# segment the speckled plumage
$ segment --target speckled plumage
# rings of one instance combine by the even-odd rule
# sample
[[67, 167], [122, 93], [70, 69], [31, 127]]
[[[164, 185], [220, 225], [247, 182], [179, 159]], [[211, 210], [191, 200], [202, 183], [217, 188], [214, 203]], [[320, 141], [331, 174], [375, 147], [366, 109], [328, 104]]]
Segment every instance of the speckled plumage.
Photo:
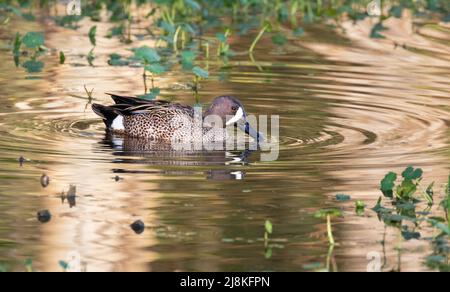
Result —
[[[165, 142], [180, 141], [186, 142], [191, 141], [216, 142], [225, 141], [227, 138], [227, 132], [225, 128], [219, 127], [207, 127], [197, 126], [195, 119], [195, 111], [193, 107], [180, 104], [163, 101], [150, 101], [129, 97], [115, 95], [111, 95], [116, 104], [111, 106], [105, 106], [97, 104], [92, 105], [93, 111], [103, 118], [108, 128], [118, 134], [126, 135], [127, 136]], [[241, 106], [240, 102], [231, 97], [219, 97], [214, 108], [214, 104], [204, 113], [218, 115], [226, 121], [225, 115], [234, 115], [239, 107]], [[123, 129], [117, 130], [112, 129], [112, 121], [119, 115], [123, 117]]]

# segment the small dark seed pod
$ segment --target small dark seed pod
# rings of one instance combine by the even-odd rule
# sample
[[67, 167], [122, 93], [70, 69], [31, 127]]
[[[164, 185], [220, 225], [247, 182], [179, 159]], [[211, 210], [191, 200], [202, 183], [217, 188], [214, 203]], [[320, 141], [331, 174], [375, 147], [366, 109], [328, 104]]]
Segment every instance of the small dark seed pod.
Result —
[[50, 178], [45, 174], [44, 173], [41, 177], [40, 181], [42, 186], [42, 187], [46, 188], [50, 183]]
[[51, 213], [47, 210], [42, 210], [37, 213], [37, 217], [40, 222], [43, 223], [47, 223], [51, 220], [52, 216]]
[[140, 220], [138, 220], [136, 221], [130, 225], [131, 229], [137, 234], [141, 234], [143, 233], [145, 229], [145, 224]]

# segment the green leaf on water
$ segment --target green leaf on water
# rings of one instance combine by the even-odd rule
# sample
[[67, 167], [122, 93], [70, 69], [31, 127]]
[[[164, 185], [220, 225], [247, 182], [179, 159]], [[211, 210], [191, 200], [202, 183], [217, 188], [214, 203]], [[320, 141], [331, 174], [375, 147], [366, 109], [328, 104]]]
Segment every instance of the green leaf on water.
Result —
[[355, 204], [356, 208], [360, 209], [360, 208], [364, 209], [366, 206], [366, 205], [363, 201], [359, 200], [355, 202]]
[[450, 227], [444, 223], [438, 221], [433, 219], [429, 219], [428, 222], [434, 227], [447, 234], [448, 235], [450, 235]]
[[393, 196], [392, 192], [395, 185], [395, 181], [397, 180], [397, 174], [393, 172], [389, 172], [383, 179], [380, 184], [380, 189], [383, 193], [384, 195], [388, 197], [392, 197]]
[[223, 33], [219, 32], [220, 33], [216, 33], [216, 38], [220, 41], [218, 42], [226, 43], [228, 41], [228, 37]]
[[336, 200], [340, 202], [345, 202], [351, 200], [351, 197], [349, 195], [341, 194], [337, 194], [336, 196]]
[[59, 264], [61, 268], [65, 271], [69, 268], [69, 264], [66, 262], [61, 260], [60, 262], [59, 260]]
[[170, 23], [165, 21], [161, 21], [158, 26], [167, 32], [172, 35], [175, 33], [176, 29], [174, 25]]
[[156, 63], [155, 63], [145, 66], [145, 70], [157, 75], [162, 74], [166, 72], [166, 68], [160, 64]]
[[343, 215], [342, 211], [338, 209], [334, 209], [333, 208], [329, 209], [322, 209], [316, 212], [315, 211], [314, 217], [317, 218], [326, 218], [327, 216], [334, 217], [339, 217]]
[[26, 33], [22, 40], [22, 43], [28, 48], [32, 49], [36, 49], [44, 45], [44, 36], [42, 33], [36, 32], [29, 32], [27, 33]]
[[406, 179], [400, 184], [402, 185], [397, 186], [396, 191], [397, 194], [400, 198], [405, 199], [412, 199], [414, 194], [415, 193], [417, 189], [417, 186], [412, 180]]
[[268, 234], [272, 234], [273, 230], [273, 226], [271, 222], [272, 221], [266, 220], [265, 225], [265, 232]]
[[418, 168], [419, 169], [415, 169], [411, 166], [409, 166], [403, 171], [402, 176], [404, 178], [410, 180], [414, 180], [418, 179], [422, 177], [423, 173], [422, 169]]
[[24, 263], [26, 268], [27, 272], [33, 272], [33, 266], [32, 268], [33, 262], [34, 261], [30, 258], [29, 258], [27, 259], [26, 259]]
[[280, 33], [278, 33], [272, 36], [272, 42], [277, 45], [280, 46], [281, 46], [285, 45], [288, 41], [287, 37]]
[[93, 66], [93, 62], [95, 59], [94, 49], [90, 50], [90, 51], [87, 56], [87, 60], [90, 66]]
[[20, 54], [20, 48], [22, 44], [22, 39], [20, 33], [17, 32], [15, 36], [13, 47], [13, 52], [14, 56], [19, 56]]
[[124, 29], [125, 29], [124, 25], [121, 25], [114, 27], [109, 30], [106, 36], [107, 38], [111, 38], [116, 36], [120, 36], [124, 34]]
[[363, 201], [359, 200], [355, 202], [355, 207], [357, 215], [361, 216], [362, 215], [364, 214], [366, 205], [365, 204]]
[[397, 18], [401, 18], [403, 10], [403, 7], [399, 5], [395, 6], [392, 6], [390, 10], [389, 11], [389, 15], [391, 15]]
[[381, 22], [380, 22], [375, 25], [374, 26], [371, 31], [370, 36], [372, 38], [384, 39], [385, 37], [379, 33], [381, 32], [385, 30], [387, 30], [386, 29]]
[[301, 27], [296, 28], [293, 32], [293, 35], [296, 37], [300, 37], [304, 36], [305, 32], [303, 28]]
[[96, 38], [97, 26], [92, 26], [94, 27], [91, 27], [88, 34], [91, 44], [95, 47], [96, 45]]
[[184, 0], [184, 1], [188, 6], [194, 10], [198, 10], [197, 11], [201, 10], [201, 6], [197, 1], [193, 0]]
[[193, 51], [183, 51], [181, 54], [181, 58], [182, 62], [184, 62], [193, 63], [195, 60], [197, 56], [197, 53]]
[[60, 64], [64, 64], [66, 59], [64, 52], [60, 51], [59, 56], [59, 60]]
[[420, 239], [421, 237], [421, 233], [417, 232], [407, 231], [409, 230], [405, 230], [401, 232], [403, 238], [407, 241], [414, 239]]
[[37, 73], [42, 71], [44, 66], [44, 63], [40, 61], [35, 60], [31, 59], [33, 60], [29, 60], [23, 63], [22, 66], [26, 69], [28, 73]]
[[110, 55], [110, 59], [108, 60], [108, 64], [111, 66], [125, 66], [129, 65], [130, 62], [127, 60], [121, 58], [123, 57], [118, 54], [114, 53]]
[[197, 66], [193, 68], [192, 71], [197, 77], [205, 79], [209, 77], [209, 75], [208, 71], [205, 70]]
[[160, 93], [161, 92], [160, 88], [152, 88], [148, 94], [138, 96], [138, 98], [149, 100], [155, 100]]
[[143, 46], [135, 50], [135, 55], [137, 58], [142, 60], [148, 64], [158, 62], [162, 59], [161, 58], [156, 50], [147, 46]]

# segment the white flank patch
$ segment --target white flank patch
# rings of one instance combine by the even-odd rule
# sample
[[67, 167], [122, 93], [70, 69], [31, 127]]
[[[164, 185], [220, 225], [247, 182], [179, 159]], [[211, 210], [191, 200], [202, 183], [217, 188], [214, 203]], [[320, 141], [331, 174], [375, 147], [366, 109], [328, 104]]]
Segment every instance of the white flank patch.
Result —
[[118, 117], [114, 119], [112, 124], [111, 127], [114, 130], [124, 130], [124, 128], [123, 117], [119, 115], [120, 116], [116, 116]]
[[243, 111], [242, 107], [239, 107], [239, 108], [235, 116], [226, 123], [226, 127], [227, 126], [231, 125], [237, 122], [242, 119], [244, 115], [244, 111]]
[[243, 178], [243, 173], [240, 171], [234, 171], [236, 172], [231, 172], [232, 175], [234, 175], [236, 180], [242, 180]]

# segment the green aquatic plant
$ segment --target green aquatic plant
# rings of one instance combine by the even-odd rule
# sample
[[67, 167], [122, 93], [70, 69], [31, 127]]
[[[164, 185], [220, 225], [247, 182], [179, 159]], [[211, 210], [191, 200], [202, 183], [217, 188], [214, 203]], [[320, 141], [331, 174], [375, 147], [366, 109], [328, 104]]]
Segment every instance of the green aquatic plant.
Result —
[[95, 26], [91, 27], [88, 33], [88, 36], [92, 47], [87, 56], [87, 59], [90, 66], [93, 66], [93, 61], [95, 60], [95, 56], [94, 51], [96, 47], [97, 43], [96, 39], [97, 27], [98, 26]]
[[363, 201], [359, 200], [355, 202], [355, 209], [356, 213], [358, 216], [362, 216], [364, 214], [366, 205]]
[[13, 47], [12, 50], [15, 64], [18, 66], [20, 65], [20, 56], [29, 56], [29, 59], [21, 64], [23, 68], [25, 68], [28, 73], [37, 73], [43, 71], [44, 63], [38, 59], [43, 52], [47, 51], [47, 49], [44, 45], [45, 41], [43, 33], [37, 32], [27, 32], [23, 37], [18, 33], [16, 33], [13, 43]]
[[[162, 59], [156, 50], [147, 46], [143, 46], [134, 50], [134, 58], [140, 61], [144, 68], [143, 73], [144, 87], [144, 93], [143, 97], [147, 99], [154, 99], [159, 94], [160, 90], [155, 87], [154, 78], [156, 75], [160, 75], [166, 72], [167, 69], [161, 62]], [[149, 95], [146, 81], [147, 79], [147, 72], [150, 73], [151, 83], [151, 91]]]
[[[396, 182], [398, 177], [396, 173], [390, 172], [381, 180], [380, 185], [380, 189], [385, 197], [391, 198], [395, 198], [399, 200], [409, 201], [417, 199], [415, 196], [418, 190], [419, 184], [422, 179], [423, 172], [421, 168], [414, 169], [411, 165], [403, 171], [401, 175], [403, 179], [400, 184], [396, 184]], [[433, 184], [430, 185], [425, 192], [420, 191], [422, 195], [431, 205], [433, 201], [432, 194], [432, 190]]]
[[64, 64], [66, 60], [66, 58], [64, 52], [60, 51], [59, 56], [59, 62], [60, 64]]
[[26, 271], [29, 272], [33, 272], [33, 261], [30, 257], [29, 259], [26, 259], [24, 263], [25, 265]]
[[335, 196], [337, 201], [342, 202], [350, 201], [351, 199], [352, 198], [348, 195], [342, 194], [338, 194]]
[[255, 38], [252, 43], [249, 49], [249, 54], [253, 54], [255, 48], [257, 44], [261, 39], [266, 32], [271, 32], [272, 30], [272, 25], [270, 22], [266, 21], [264, 25]]
[[206, 79], [209, 78], [209, 73], [207, 70], [203, 69], [200, 67], [197, 66], [193, 68], [192, 71], [194, 75], [194, 84], [193, 88], [195, 100], [198, 105], [200, 103], [199, 90], [200, 84], [200, 80]]
[[327, 226], [327, 233], [328, 241], [330, 246], [334, 246], [336, 242], [335, 241], [333, 233], [332, 228], [331, 218], [335, 217], [339, 217], [343, 215], [341, 210], [335, 209], [323, 209], [318, 211], [314, 214], [315, 218], [326, 218]]
[[216, 38], [219, 44], [218, 47], [217, 52], [217, 56], [219, 56], [230, 55], [231, 53], [230, 47], [229, 40], [231, 33], [231, 29], [229, 28], [227, 28], [224, 33], [218, 32], [220, 33], [216, 33]]
[[272, 257], [272, 247], [273, 246], [269, 245], [270, 240], [270, 236], [273, 232], [273, 225], [271, 221], [270, 220], [266, 220], [264, 226], [264, 240], [265, 254], [265, 258], [268, 259]]

